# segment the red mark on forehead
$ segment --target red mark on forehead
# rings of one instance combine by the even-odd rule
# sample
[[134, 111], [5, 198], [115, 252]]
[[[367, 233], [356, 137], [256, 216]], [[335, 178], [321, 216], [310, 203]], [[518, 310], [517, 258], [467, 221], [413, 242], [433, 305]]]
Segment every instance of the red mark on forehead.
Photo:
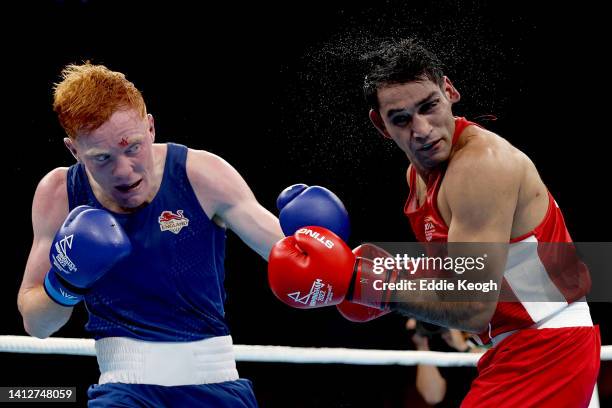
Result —
[[124, 147], [128, 145], [128, 142], [126, 138], [124, 136], [119, 143], [118, 142], [119, 146]]

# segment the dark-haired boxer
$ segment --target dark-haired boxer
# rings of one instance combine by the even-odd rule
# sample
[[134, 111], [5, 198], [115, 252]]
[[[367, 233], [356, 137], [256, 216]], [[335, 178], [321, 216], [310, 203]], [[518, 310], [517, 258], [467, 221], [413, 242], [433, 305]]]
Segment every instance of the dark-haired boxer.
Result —
[[[369, 69], [364, 86], [371, 122], [383, 136], [393, 140], [406, 155], [410, 163], [406, 175], [410, 191], [404, 210], [419, 241], [447, 243], [449, 248], [458, 243], [500, 243], [498, 249], [489, 254], [486, 272], [493, 281], [500, 283], [504, 301], [422, 301], [426, 295], [417, 291], [376, 291], [371, 285], [381, 278], [372, 272], [371, 264], [352, 252], [333, 232], [315, 226], [300, 230], [276, 244], [269, 259], [269, 280], [277, 298], [294, 307], [316, 307], [349, 302], [385, 310], [396, 310], [428, 322], [478, 333], [480, 340], [493, 346], [478, 363], [479, 374], [463, 402], [462, 407], [583, 407], [588, 405], [598, 374], [600, 358], [599, 328], [593, 326], [585, 296], [590, 287], [588, 272], [580, 262], [565, 269], [564, 248], [571, 248], [571, 239], [560, 209], [527, 156], [498, 135], [452, 113], [452, 105], [460, 100], [459, 92], [444, 74], [439, 58], [412, 39], [381, 43], [379, 48], [364, 57]], [[311, 290], [334, 294], [304, 305], [286, 293], [307, 293]], [[402, 270], [386, 274], [386, 281], [401, 279]], [[545, 243], [558, 243], [555, 248]]]

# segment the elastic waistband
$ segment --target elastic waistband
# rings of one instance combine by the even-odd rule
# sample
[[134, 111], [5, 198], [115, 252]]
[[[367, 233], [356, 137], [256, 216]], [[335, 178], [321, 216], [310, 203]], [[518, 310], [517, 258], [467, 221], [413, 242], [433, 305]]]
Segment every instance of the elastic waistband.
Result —
[[237, 380], [239, 376], [236, 368], [232, 339], [230, 335], [210, 338], [193, 342], [153, 342], [121, 337], [108, 337], [95, 341], [97, 358], [101, 374], [99, 384], [114, 383], [149, 384], [167, 386], [206, 384]]
[[[593, 325], [588, 304], [584, 298], [580, 300], [572, 303], [558, 312], [532, 325], [528, 328], [535, 329], [559, 328], [580, 327], [592, 327]], [[501, 333], [492, 338], [490, 343], [494, 346], [511, 335], [519, 331], [520, 330], [514, 330], [502, 333]]]
[[565, 308], [549, 317], [543, 319], [532, 326], [532, 328], [542, 329], [547, 328], [579, 327], [584, 326], [593, 326], [593, 325], [588, 304], [584, 298], [579, 301], [570, 304]]

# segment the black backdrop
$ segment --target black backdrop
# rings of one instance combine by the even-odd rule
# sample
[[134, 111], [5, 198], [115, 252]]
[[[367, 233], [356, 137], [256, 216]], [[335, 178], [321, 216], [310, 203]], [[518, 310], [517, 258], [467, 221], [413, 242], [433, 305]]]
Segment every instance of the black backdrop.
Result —
[[[384, 1], [364, 3], [318, 0], [287, 5], [175, 2], [163, 4], [93, 0], [36, 2], [3, 8], [3, 82], [4, 164], [9, 184], [5, 188], [5, 254], [2, 281], [2, 334], [25, 334], [16, 307], [16, 295], [31, 242], [30, 205], [37, 181], [52, 168], [73, 163], [62, 143], [63, 134], [51, 109], [51, 88], [64, 64], [88, 59], [125, 73], [142, 91], [149, 110], [156, 118], [157, 142], [171, 141], [214, 152], [229, 161], [245, 178], [262, 204], [273, 211], [276, 195], [286, 186], [298, 182], [324, 185], [341, 196], [352, 217], [352, 242], [414, 240], [401, 210], [407, 193], [404, 156], [370, 126], [361, 93], [361, 71], [354, 57], [372, 38], [418, 36], [438, 52], [462, 97], [455, 114], [468, 116], [495, 115], [498, 120], [481, 123], [503, 136], [531, 157], [562, 209], [575, 241], [609, 241], [608, 197], [609, 115], [608, 51], [605, 12], [583, 2], [583, 9], [530, 3]], [[277, 301], [266, 286], [265, 263], [229, 232], [226, 264], [228, 297], [226, 312], [235, 343], [308, 346], [411, 349], [403, 318], [392, 315], [361, 326], [344, 321], [334, 310], [295, 311]], [[414, 368], [239, 363], [240, 374], [253, 380], [261, 406], [399, 406], [409, 398], [413, 407], [420, 403], [412, 388]], [[94, 358], [0, 354], [0, 385], [77, 385], [82, 405], [87, 385], [96, 381], [97, 366]], [[84, 337], [85, 312], [81, 307], [57, 336]], [[596, 304], [592, 306], [594, 319], [602, 324], [604, 345], [611, 342], [608, 328], [610, 305]]]

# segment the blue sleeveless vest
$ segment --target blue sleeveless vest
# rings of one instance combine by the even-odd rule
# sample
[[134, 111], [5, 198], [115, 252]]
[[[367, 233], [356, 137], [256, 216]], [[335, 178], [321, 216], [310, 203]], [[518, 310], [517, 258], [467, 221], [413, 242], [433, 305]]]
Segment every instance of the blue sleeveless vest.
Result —
[[[133, 249], [132, 253], [96, 282], [84, 298], [90, 318], [85, 328], [96, 338], [119, 336], [151, 341], [191, 341], [230, 334], [224, 318], [224, 303], [226, 295], [223, 285], [224, 275], [225, 231], [210, 220], [201, 207], [187, 177], [185, 165], [187, 154], [186, 146], [168, 143], [164, 172], [158, 193], [148, 205], [131, 214], [113, 214], [129, 236]], [[69, 168], [67, 183], [70, 210], [82, 204], [105, 209], [94, 196], [83, 165], [78, 163]]]

